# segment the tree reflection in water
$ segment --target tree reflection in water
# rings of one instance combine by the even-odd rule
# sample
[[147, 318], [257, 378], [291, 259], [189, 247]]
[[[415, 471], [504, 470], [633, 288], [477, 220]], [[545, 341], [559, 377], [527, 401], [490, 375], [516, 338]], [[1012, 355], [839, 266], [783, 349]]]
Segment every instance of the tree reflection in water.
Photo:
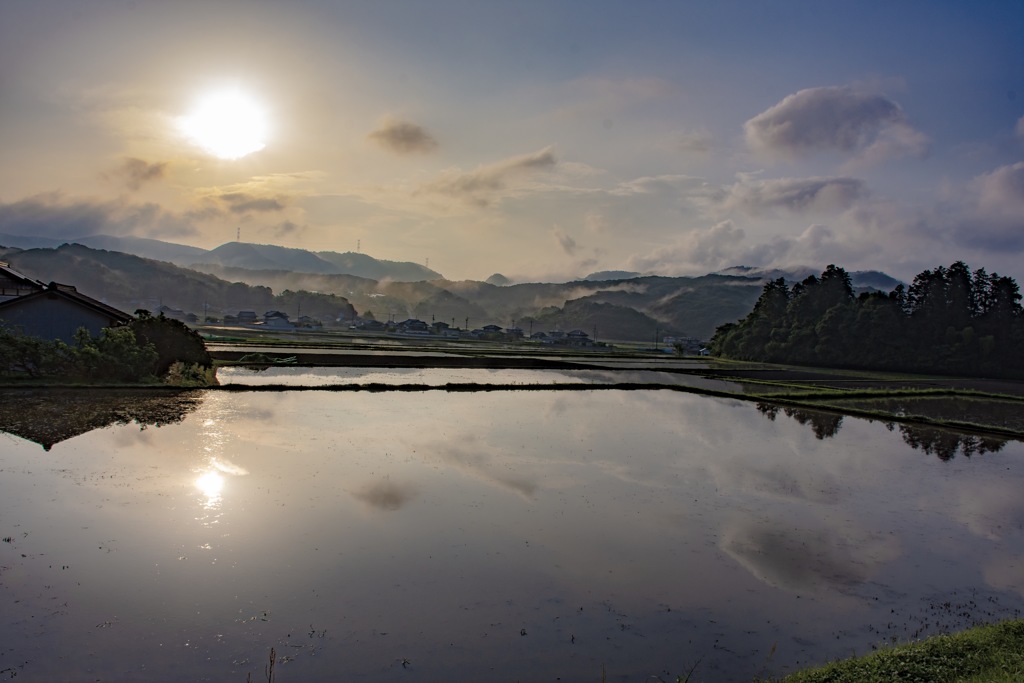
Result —
[[13, 389], [0, 391], [0, 430], [39, 444], [48, 452], [55, 444], [94, 430], [114, 425], [138, 424], [141, 429], [180, 422], [190, 413], [196, 410], [202, 402], [203, 392], [198, 390], [174, 391], [155, 389], [109, 389], [84, 388], [80, 389]]
[[[936, 456], [943, 461], [949, 461], [959, 453], [968, 458], [973, 455], [998, 452], [1007, 444], [1006, 440], [993, 437], [985, 437], [959, 433], [934, 427], [900, 424], [898, 428], [904, 441], [914, 448]], [[891, 431], [894, 425], [888, 422], [887, 426]]]
[[[794, 419], [801, 424], [810, 426], [817, 439], [833, 438], [840, 430], [844, 416], [831, 413], [799, 409], [788, 407], [781, 407], [785, 415]], [[764, 403], [757, 403], [757, 409], [771, 421], [775, 420], [780, 410], [780, 406]]]
[[[965, 457], [1000, 451], [1006, 445], [1007, 440], [995, 437], [966, 434], [931, 426], [886, 422], [885, 426], [890, 432], [897, 428], [905, 443], [913, 448], [935, 456], [944, 461], [949, 461], [959, 453]], [[780, 412], [802, 424], [810, 426], [817, 439], [834, 437], [840, 430], [844, 416], [833, 413], [780, 406], [768, 403], [757, 403], [757, 410], [771, 421], [775, 420]]]

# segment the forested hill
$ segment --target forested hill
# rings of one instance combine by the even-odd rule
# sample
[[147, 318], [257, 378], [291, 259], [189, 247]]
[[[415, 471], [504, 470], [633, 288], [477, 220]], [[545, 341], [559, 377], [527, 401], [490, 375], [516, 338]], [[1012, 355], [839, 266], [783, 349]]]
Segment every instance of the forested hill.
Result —
[[155, 312], [160, 305], [202, 315], [205, 308], [211, 315], [225, 311], [236, 312], [241, 309], [250, 309], [261, 313], [268, 310], [281, 310], [296, 315], [300, 305], [302, 313], [326, 321], [342, 316], [350, 320], [357, 312], [347, 298], [333, 294], [280, 290], [276, 293], [268, 287], [226, 281], [217, 277], [171, 264], [122, 253], [89, 248], [78, 244], [66, 244], [54, 249], [4, 250], [1, 256], [24, 275], [47, 282], [54, 281], [75, 286], [81, 292], [129, 313], [141, 308]]
[[819, 366], [1024, 378], [1024, 316], [1018, 284], [1011, 278], [971, 269], [961, 261], [920, 273], [908, 288], [898, 285], [890, 294], [868, 293], [855, 298], [847, 271], [830, 264], [820, 277], [810, 276], [790, 289], [782, 278], [766, 284], [751, 313], [741, 320], [718, 327], [711, 346], [721, 356], [738, 359]]

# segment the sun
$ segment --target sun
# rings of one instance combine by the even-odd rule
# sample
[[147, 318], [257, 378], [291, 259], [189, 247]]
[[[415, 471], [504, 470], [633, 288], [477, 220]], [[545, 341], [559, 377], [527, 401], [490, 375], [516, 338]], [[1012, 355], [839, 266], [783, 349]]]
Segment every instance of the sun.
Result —
[[265, 148], [269, 130], [269, 122], [264, 106], [237, 88], [214, 91], [200, 99], [190, 113], [179, 120], [180, 130], [194, 143], [213, 155], [223, 159], [237, 159]]

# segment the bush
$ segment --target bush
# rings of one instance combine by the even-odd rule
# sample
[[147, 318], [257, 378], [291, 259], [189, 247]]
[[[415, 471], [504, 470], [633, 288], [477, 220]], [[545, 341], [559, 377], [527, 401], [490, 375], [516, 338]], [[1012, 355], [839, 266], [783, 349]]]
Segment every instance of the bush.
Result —
[[156, 366], [156, 375], [163, 377], [175, 362], [200, 365], [204, 368], [212, 368], [213, 361], [201, 336], [182, 322], [161, 315], [154, 317], [145, 309], [136, 310], [136, 318], [128, 325], [142, 344], [153, 344], [158, 355]]

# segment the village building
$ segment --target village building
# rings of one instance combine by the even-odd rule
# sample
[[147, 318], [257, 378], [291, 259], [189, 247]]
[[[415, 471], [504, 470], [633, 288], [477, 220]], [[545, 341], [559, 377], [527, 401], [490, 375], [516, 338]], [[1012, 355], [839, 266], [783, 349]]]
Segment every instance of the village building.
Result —
[[77, 330], [84, 327], [95, 338], [103, 328], [125, 325], [133, 319], [126, 313], [78, 292], [74, 286], [52, 282], [24, 295], [0, 300], [0, 323], [15, 333], [51, 340], [60, 340], [70, 344], [74, 343]]
[[30, 278], [11, 268], [8, 263], [0, 261], [0, 301], [23, 296], [39, 291], [45, 286], [42, 282]]

